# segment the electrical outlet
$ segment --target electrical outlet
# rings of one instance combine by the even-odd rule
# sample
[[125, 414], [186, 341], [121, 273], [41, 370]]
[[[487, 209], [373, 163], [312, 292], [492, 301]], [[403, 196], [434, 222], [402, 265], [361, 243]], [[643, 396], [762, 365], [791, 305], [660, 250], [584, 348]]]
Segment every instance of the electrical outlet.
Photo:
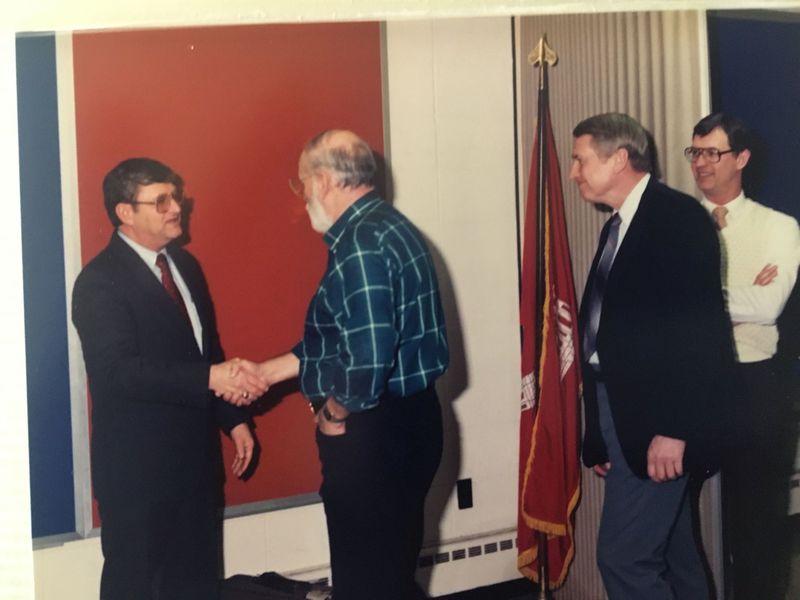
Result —
[[464, 509], [471, 508], [473, 505], [472, 482], [471, 478], [457, 480], [457, 493], [458, 509]]

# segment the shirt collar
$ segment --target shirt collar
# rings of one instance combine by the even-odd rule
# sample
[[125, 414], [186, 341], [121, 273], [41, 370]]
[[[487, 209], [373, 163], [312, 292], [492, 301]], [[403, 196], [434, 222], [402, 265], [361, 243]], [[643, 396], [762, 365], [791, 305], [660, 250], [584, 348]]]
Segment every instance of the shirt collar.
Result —
[[345, 211], [328, 230], [323, 237], [324, 242], [328, 245], [329, 249], [333, 250], [341, 238], [349, 223], [361, 215], [375, 202], [380, 200], [376, 190], [371, 190], [362, 196], [350, 205]]
[[131, 239], [118, 229], [117, 230], [117, 235], [130, 246], [151, 269], [154, 269], [156, 264], [156, 259], [159, 253], [163, 253], [168, 256], [166, 249], [162, 249], [162, 252], [157, 252], [145, 247]]
[[710, 214], [716, 207], [723, 206], [727, 209], [726, 217], [726, 221], [730, 222], [731, 220], [735, 220], [737, 213], [741, 211], [746, 202], [746, 200], [743, 190], [737, 197], [723, 205], [716, 204], [710, 201], [705, 196], [701, 200], [702, 205]]
[[650, 180], [651, 175], [647, 172], [639, 181], [630, 192], [617, 211], [621, 220], [626, 226], [630, 224], [637, 210], [644, 192]]

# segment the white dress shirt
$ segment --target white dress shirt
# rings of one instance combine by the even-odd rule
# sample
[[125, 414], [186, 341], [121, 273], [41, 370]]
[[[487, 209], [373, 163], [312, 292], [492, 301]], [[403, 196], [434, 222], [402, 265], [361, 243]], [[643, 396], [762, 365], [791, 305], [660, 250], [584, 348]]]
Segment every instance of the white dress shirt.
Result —
[[[771, 358], [777, 350], [778, 334], [776, 320], [782, 311], [795, 283], [800, 262], [800, 229], [795, 219], [747, 198], [742, 194], [724, 205], [728, 210], [725, 217], [727, 225], [720, 232], [723, 272], [723, 283], [726, 293], [728, 309], [733, 326], [734, 339], [739, 362], [754, 362]], [[767, 264], [777, 265], [778, 270], [776, 278], [766, 286], [754, 285], [755, 278]], [[700, 202], [710, 213], [717, 205], [704, 198]]]
[[[186, 307], [190, 320], [197, 345], [202, 353], [202, 327], [197, 309], [193, 301], [190, 291], [178, 269], [168, 252], [165, 250], [160, 251], [166, 256], [173, 277]], [[132, 240], [119, 230], [117, 230], [117, 234], [134, 250], [145, 263], [161, 284], [161, 272], [159, 268], [156, 264], [156, 259], [159, 253], [145, 247]]]
[[623, 203], [617, 211], [621, 219], [616, 249], [614, 255], [615, 258], [617, 252], [620, 247], [640, 204], [642, 196], [649, 182], [651, 176], [648, 172], [640, 180], [629, 193]]

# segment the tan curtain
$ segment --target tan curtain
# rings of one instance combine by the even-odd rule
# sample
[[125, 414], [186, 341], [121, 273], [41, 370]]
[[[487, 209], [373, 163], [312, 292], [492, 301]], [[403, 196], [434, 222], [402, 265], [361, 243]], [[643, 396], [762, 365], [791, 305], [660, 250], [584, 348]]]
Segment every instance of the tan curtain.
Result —
[[[572, 142], [572, 128], [583, 118], [603, 112], [625, 112], [639, 120], [655, 137], [662, 179], [671, 186], [694, 195], [694, 182], [681, 150], [690, 142], [692, 126], [704, 115], [707, 98], [705, 78], [704, 19], [702, 13], [686, 11], [592, 14], [519, 18], [516, 23], [519, 94], [521, 195], [526, 194], [536, 117], [538, 70], [529, 65], [527, 57], [543, 34], [560, 59], [549, 75], [551, 113], [565, 192], [565, 206], [577, 293], [580, 298], [593, 255], [604, 216], [580, 199], [575, 185], [568, 180]], [[595, 546], [603, 489], [601, 481], [588, 470], [584, 470], [582, 500], [577, 514], [576, 535], [576, 556], [566, 583], [555, 595], [560, 600], [590, 600], [606, 598], [595, 562]], [[716, 538], [711, 526], [715, 518], [715, 507], [705, 491], [701, 509], [704, 533], [712, 566], [717, 562], [716, 545], [707, 543]]]

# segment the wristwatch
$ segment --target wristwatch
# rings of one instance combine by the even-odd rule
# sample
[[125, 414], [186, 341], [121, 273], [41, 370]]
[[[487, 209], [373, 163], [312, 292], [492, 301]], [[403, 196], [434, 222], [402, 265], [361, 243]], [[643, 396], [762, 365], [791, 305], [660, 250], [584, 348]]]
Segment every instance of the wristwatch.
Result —
[[332, 423], [341, 423], [345, 422], [346, 418], [337, 418], [332, 415], [328, 408], [326, 404], [322, 408], [322, 414], [324, 418], [328, 421]]

